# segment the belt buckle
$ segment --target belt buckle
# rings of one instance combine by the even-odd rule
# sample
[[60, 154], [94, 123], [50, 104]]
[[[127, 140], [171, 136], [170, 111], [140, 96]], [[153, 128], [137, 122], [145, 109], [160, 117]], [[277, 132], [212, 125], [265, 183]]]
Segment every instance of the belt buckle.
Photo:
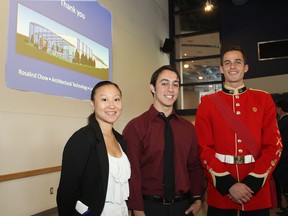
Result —
[[234, 156], [234, 164], [244, 164], [245, 163], [245, 159], [244, 156]]
[[171, 202], [167, 201], [164, 197], [162, 203], [164, 205], [169, 205], [174, 204], [174, 199], [171, 200]]

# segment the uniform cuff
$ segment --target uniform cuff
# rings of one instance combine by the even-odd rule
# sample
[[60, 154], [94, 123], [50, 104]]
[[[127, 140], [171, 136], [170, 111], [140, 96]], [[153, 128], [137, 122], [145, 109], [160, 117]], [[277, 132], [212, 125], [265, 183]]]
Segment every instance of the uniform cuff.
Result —
[[259, 191], [262, 187], [264, 180], [264, 178], [259, 178], [249, 175], [247, 177], [246, 176], [242, 182], [243, 183], [249, 187], [254, 193], [255, 196], [258, 191], [259, 193]]
[[216, 176], [216, 188], [221, 195], [223, 196], [229, 194], [229, 190], [233, 184], [237, 183], [236, 179], [235, 179], [229, 174], [230, 175], [222, 176]]

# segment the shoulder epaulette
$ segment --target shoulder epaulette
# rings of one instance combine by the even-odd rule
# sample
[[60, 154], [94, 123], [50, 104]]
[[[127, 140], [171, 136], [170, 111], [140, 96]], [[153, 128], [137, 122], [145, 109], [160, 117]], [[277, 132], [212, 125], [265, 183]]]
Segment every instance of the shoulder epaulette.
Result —
[[257, 91], [269, 94], [269, 92], [259, 89], [249, 88], [249, 89], [253, 91]]

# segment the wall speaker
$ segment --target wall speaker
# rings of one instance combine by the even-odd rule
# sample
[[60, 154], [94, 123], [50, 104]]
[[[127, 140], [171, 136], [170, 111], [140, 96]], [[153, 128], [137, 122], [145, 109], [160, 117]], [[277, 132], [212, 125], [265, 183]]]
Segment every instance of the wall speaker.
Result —
[[288, 39], [284, 39], [286, 40], [276, 40], [272, 41], [258, 42], [258, 57], [259, 61], [267, 60], [280, 59], [284, 58], [288, 58]]
[[171, 53], [173, 51], [174, 47], [174, 40], [166, 38], [162, 47], [160, 47], [160, 50], [165, 53]]

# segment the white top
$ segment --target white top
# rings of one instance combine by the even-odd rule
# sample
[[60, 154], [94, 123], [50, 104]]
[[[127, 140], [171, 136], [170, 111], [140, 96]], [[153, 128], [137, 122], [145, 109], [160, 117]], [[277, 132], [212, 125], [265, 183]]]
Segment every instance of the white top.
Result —
[[106, 202], [116, 203], [121, 204], [123, 201], [128, 199], [129, 194], [129, 190], [128, 179], [129, 179], [131, 175], [130, 164], [128, 159], [125, 153], [122, 150], [122, 154], [120, 158], [113, 157], [108, 154], [109, 162], [109, 170], [108, 185], [106, 197]]
[[129, 198], [129, 190], [128, 179], [130, 178], [131, 174], [130, 164], [128, 159], [125, 153], [124, 153], [121, 148], [122, 154], [120, 158], [113, 157], [108, 154], [109, 164], [109, 169], [108, 184], [105, 205], [103, 210], [100, 216], [112, 216], [110, 215], [128, 216], [128, 209], [125, 201]]

